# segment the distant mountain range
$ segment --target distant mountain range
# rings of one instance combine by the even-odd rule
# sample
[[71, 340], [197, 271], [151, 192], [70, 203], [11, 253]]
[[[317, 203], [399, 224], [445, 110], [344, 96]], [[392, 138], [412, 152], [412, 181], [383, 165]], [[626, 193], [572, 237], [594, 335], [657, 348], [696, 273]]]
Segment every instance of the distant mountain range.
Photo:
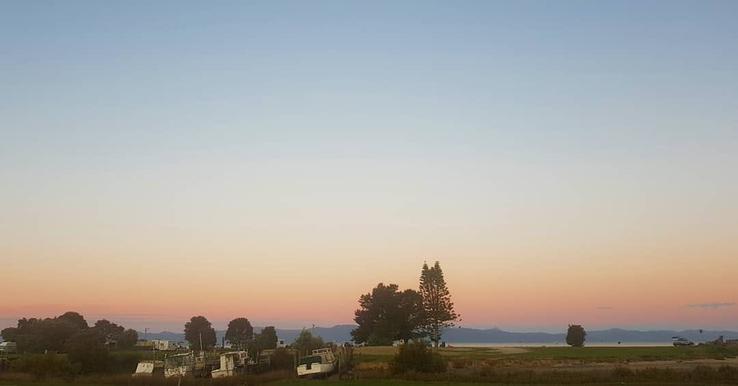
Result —
[[[734, 331], [692, 330], [661, 330], [645, 331], [617, 329], [587, 331], [587, 342], [594, 343], [613, 343], [617, 342], [638, 343], [670, 343], [673, 336], [680, 336], [696, 342], [702, 342], [716, 339], [720, 336], [727, 338], [738, 338], [738, 332]], [[565, 342], [565, 333], [527, 332], [510, 332], [495, 328], [490, 329], [452, 328], [444, 331], [443, 338], [446, 342], [455, 343], [529, 343], [552, 344]], [[338, 342], [346, 342], [351, 340], [350, 332], [354, 329], [355, 325], [338, 325], [331, 327], [316, 327], [311, 330], [313, 334], [322, 337], [325, 341]], [[174, 341], [184, 341], [184, 333], [163, 332], [146, 334], [139, 332], [140, 338], [153, 339], [160, 339]], [[301, 329], [277, 329], [278, 337], [288, 343], [292, 342], [300, 333]], [[222, 341], [225, 331], [216, 331], [218, 342]], [[254, 331], [260, 331], [261, 327], [256, 327]]]

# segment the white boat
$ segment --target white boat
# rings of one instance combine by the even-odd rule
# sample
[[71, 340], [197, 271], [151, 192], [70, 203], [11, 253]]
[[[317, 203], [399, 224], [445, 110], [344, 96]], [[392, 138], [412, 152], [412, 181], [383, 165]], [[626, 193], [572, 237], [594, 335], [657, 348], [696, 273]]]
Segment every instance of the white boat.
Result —
[[333, 372], [336, 368], [337, 360], [333, 352], [330, 348], [314, 349], [311, 355], [302, 358], [296, 370], [299, 377], [316, 376], [326, 376]]
[[152, 376], [157, 374], [161, 375], [163, 373], [163, 369], [164, 365], [163, 361], [151, 360], [143, 360], [138, 363], [135, 371], [133, 376], [137, 377], [142, 376]]
[[16, 342], [4, 342], [0, 343], [0, 351], [1, 353], [12, 354], [17, 353], [17, 346]]
[[211, 378], [217, 378], [228, 377], [243, 373], [244, 373], [249, 360], [248, 352], [244, 351], [237, 351], [233, 352], [228, 352], [220, 355], [220, 368], [211, 371]]
[[209, 375], [214, 365], [212, 358], [206, 356], [204, 352], [196, 354], [194, 352], [185, 353], [166, 357], [164, 363], [164, 375], [166, 378], [175, 377], [182, 377], [190, 375], [202, 377]]

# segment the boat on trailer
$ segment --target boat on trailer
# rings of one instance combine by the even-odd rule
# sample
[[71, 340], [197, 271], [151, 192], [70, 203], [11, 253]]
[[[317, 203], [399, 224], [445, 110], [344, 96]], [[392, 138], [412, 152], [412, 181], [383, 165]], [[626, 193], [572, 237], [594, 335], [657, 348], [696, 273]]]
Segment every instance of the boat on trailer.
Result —
[[166, 357], [164, 361], [164, 374], [165, 378], [190, 376], [201, 377], [206, 377], [211, 374], [211, 370], [216, 367], [217, 357], [214, 358], [203, 352], [196, 353], [190, 352]]
[[337, 366], [337, 359], [331, 348], [320, 348], [312, 351], [311, 355], [306, 356], [300, 359], [300, 361], [296, 369], [298, 377], [324, 377], [334, 372]]
[[135, 371], [133, 375], [135, 377], [147, 377], [159, 375], [163, 376], [164, 372], [164, 362], [155, 360], [143, 360], [138, 363]]
[[227, 352], [220, 355], [220, 368], [211, 371], [211, 378], [217, 378], [228, 377], [245, 373], [249, 359], [248, 352], [244, 351], [237, 351], [233, 352]]

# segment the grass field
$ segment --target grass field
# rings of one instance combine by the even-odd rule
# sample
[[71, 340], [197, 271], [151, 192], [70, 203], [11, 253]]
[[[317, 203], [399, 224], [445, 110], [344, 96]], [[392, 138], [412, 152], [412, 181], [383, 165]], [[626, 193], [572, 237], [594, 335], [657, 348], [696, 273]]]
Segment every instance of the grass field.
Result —
[[[656, 361], [681, 360], [714, 359], [738, 358], [738, 347], [701, 346], [685, 347], [643, 347], [545, 347], [505, 348], [466, 347], [441, 348], [438, 352], [451, 361], [475, 361], [494, 360], [514, 362], [518, 363], [544, 360], [557, 361], [577, 361], [590, 363], [607, 362]], [[356, 358], [359, 363], [374, 363], [378, 364], [388, 362], [397, 351], [397, 347], [361, 347], [356, 350]]]
[[578, 360], [590, 362], [635, 361], [678, 360], [707, 359], [724, 359], [738, 356], [738, 348], [733, 348], [710, 346], [695, 346], [693, 347], [585, 347], [580, 348], [564, 347], [544, 347], [527, 349], [524, 353], [514, 354], [516, 358], [526, 360], [539, 359]]

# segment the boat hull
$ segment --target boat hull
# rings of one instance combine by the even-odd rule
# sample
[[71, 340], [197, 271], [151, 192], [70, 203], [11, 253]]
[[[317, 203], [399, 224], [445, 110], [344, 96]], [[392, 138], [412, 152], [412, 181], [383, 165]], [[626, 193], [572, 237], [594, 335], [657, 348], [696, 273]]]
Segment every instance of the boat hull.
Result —
[[335, 363], [313, 363], [308, 366], [303, 364], [297, 367], [297, 375], [300, 377], [313, 377], [326, 376], [332, 373], [335, 369]]

